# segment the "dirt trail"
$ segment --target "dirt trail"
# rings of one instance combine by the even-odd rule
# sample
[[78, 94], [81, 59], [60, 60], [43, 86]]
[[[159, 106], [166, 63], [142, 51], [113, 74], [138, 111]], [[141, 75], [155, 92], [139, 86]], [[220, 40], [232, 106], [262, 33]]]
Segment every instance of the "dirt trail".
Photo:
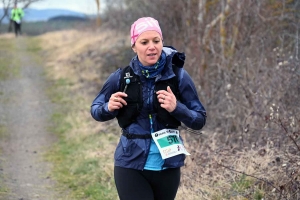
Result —
[[7, 136], [1, 138], [0, 145], [3, 150], [0, 162], [4, 179], [4, 185], [9, 189], [9, 193], [4, 197], [0, 195], [0, 200], [56, 200], [60, 199], [54, 189], [54, 183], [49, 176], [50, 164], [43, 161], [42, 155], [51, 144], [55, 141], [55, 137], [47, 130], [48, 122], [53, 106], [45, 93], [46, 83], [43, 76], [43, 68], [39, 66], [26, 50], [26, 38], [15, 38], [18, 54], [18, 59], [20, 59], [21, 67], [20, 77], [15, 78], [4, 81], [0, 81], [0, 124], [7, 126]]

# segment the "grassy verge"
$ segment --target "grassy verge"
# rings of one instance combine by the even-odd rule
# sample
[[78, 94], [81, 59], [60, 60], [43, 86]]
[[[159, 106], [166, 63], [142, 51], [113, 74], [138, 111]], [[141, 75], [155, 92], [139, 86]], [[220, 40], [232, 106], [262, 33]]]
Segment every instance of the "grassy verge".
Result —
[[[3, 179], [4, 181], [4, 176], [2, 172], [2, 168], [1, 163], [3, 162], [1, 157], [2, 151], [0, 148], [0, 198], [7, 193], [8, 189], [7, 188], [4, 184]], [[7, 134], [6, 127], [0, 124], [0, 140], [4, 140], [3, 139], [6, 135]]]
[[101, 154], [105, 152], [106, 144], [109, 144], [116, 139], [112, 136], [108, 137], [107, 135], [95, 134], [87, 134], [78, 130], [80, 126], [87, 126], [83, 123], [88, 123], [83, 118], [79, 120], [78, 117], [80, 113], [86, 106], [80, 101], [65, 96], [68, 92], [68, 86], [71, 84], [66, 80], [59, 80], [51, 87], [50, 92], [52, 101], [59, 105], [51, 120], [53, 125], [50, 130], [59, 136], [59, 141], [47, 155], [47, 159], [55, 165], [53, 175], [60, 184], [64, 191], [69, 190], [71, 199], [103, 200], [108, 199], [117, 199], [113, 181], [111, 171], [107, 169], [107, 164], [111, 159], [111, 155]]
[[[89, 22], [80, 22], [76, 21], [72, 22], [62, 21], [48, 21], [44, 22], [43, 21], [39, 22], [27, 22], [22, 24], [22, 31], [23, 35], [34, 36], [42, 34], [53, 31], [56, 31], [70, 29], [78, 27], [86, 26], [89, 24], [93, 24], [93, 21]], [[8, 28], [8, 24], [2, 24], [0, 27], [0, 33], [7, 33]], [[10, 32], [13, 34], [14, 34], [14, 32]]]
[[16, 60], [15, 42], [11, 39], [1, 39], [0, 37], [0, 80], [5, 80], [14, 77], [18, 76], [18, 75], [20, 71], [20, 62], [17, 58]]
[[[52, 115], [49, 130], [57, 135], [59, 140], [54, 146], [46, 155], [46, 159], [54, 164], [52, 175], [58, 182], [58, 187], [63, 194], [67, 191], [68, 195], [65, 199], [79, 200], [83, 199], [88, 200], [107, 200], [118, 199], [113, 180], [112, 168], [113, 162], [113, 156], [108, 149], [115, 148], [117, 138], [112, 134], [101, 134], [97, 131], [94, 131], [91, 124], [92, 120], [89, 114], [90, 101], [81, 93], [75, 91], [77, 83], [73, 81], [71, 76], [66, 74], [65, 78], [53, 78], [52, 66], [48, 66], [46, 72], [50, 86], [47, 92], [49, 97], [54, 104], [56, 108]], [[38, 46], [32, 47], [33, 51], [40, 51]]]
[[33, 38], [29, 38], [25, 41], [27, 42], [26, 48], [27, 47], [26, 51], [35, 54], [33, 55], [38, 55], [38, 54], [42, 49], [40, 45], [40, 40]]
[[[0, 82], [3, 81], [7, 80], [11, 78], [14, 78], [18, 76], [20, 71], [19, 63], [20, 63], [17, 57], [16, 56], [17, 54], [14, 40], [10, 39], [4, 39], [0, 38]], [[1, 154], [1, 147], [0, 149], [0, 198], [4, 196], [8, 191], [7, 187], [5, 186], [3, 182], [4, 176], [1, 169], [2, 169], [2, 165], [3, 161]], [[4, 140], [6, 136], [7, 132], [7, 128], [5, 125], [5, 121], [4, 116], [6, 115], [2, 115], [0, 119], [0, 140]], [[5, 94], [0, 87], [0, 104], [3, 105], [8, 101], [8, 97]]]
[[[2, 167], [1, 164], [3, 161], [1, 157], [1, 148], [0, 151], [0, 198], [7, 193], [7, 187], [4, 185], [3, 180], [4, 176], [3, 178], [2, 169], [1, 171]], [[0, 140], [1, 140], [6, 136], [7, 130], [6, 132], [6, 127], [0, 124]]]

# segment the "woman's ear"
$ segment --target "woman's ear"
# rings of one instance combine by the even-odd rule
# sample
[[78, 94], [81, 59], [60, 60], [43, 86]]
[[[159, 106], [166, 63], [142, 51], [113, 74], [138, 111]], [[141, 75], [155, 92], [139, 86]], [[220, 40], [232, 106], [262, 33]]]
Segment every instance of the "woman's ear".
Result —
[[134, 44], [132, 47], [132, 49], [134, 52], [135, 54], [136, 52], [136, 48]]

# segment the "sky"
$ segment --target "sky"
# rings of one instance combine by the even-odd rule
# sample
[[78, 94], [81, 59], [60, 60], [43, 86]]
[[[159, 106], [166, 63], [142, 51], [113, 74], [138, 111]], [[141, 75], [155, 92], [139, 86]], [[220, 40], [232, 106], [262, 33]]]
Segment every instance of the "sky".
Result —
[[32, 4], [31, 8], [45, 9], [50, 8], [58, 8], [67, 9], [80, 12], [87, 14], [95, 14], [97, 13], [97, 9], [96, 2], [95, 0], [41, 0], [43, 1]]
[[[66, 9], [83, 13], [88, 14], [95, 14], [97, 13], [97, 9], [96, 2], [95, 0], [40, 0], [42, 1], [31, 4], [30, 8], [45, 9], [49, 8], [53, 8]], [[1, 7], [2, 7], [1, 3], [0, 6]]]

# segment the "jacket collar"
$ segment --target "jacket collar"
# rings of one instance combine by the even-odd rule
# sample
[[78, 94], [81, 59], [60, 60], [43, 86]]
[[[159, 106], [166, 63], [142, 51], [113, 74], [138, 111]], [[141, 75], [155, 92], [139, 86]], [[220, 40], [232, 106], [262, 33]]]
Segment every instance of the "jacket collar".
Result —
[[[165, 46], [164, 45], [163, 50], [166, 54], [166, 63], [161, 75], [156, 78], [156, 82], [158, 80], [166, 80], [171, 78], [175, 76], [174, 71], [173, 73], [172, 65], [176, 65], [177, 67], [182, 68], [184, 64], [185, 58], [185, 54], [183, 53], [178, 52], [174, 47], [170, 46]], [[142, 75], [138, 62], [138, 58], [137, 55], [133, 57], [129, 65], [133, 70], [133, 72], [139, 76], [143, 76]]]

